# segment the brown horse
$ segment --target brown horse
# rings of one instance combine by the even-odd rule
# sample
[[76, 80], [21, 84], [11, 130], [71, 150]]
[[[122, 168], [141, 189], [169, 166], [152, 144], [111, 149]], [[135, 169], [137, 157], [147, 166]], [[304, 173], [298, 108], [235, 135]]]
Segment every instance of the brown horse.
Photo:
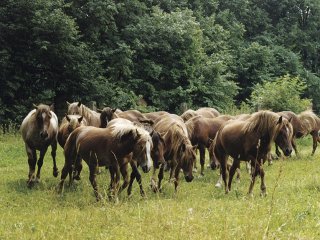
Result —
[[[106, 128], [86, 127], [80, 127], [75, 129], [68, 138], [64, 148], [65, 162], [61, 176], [61, 180], [59, 184], [59, 192], [62, 192], [65, 179], [69, 173], [70, 181], [72, 183], [72, 174], [73, 168], [78, 169], [82, 159], [86, 162], [89, 167], [90, 174], [89, 179], [93, 187], [96, 198], [98, 201], [100, 199], [96, 179], [96, 177], [98, 166], [108, 166], [111, 178], [109, 192], [109, 197], [116, 197], [119, 189], [120, 177], [120, 171], [127, 171], [126, 167], [128, 163], [128, 159], [127, 156], [131, 153], [141, 152], [144, 149], [146, 156], [139, 164], [145, 172], [149, 171], [152, 165], [150, 153], [150, 150], [152, 146], [152, 141], [148, 132], [140, 127], [134, 125], [130, 125], [119, 123]], [[127, 174], [122, 172], [125, 176]]]
[[136, 110], [129, 110], [121, 112], [116, 112], [117, 109], [113, 109], [109, 107], [105, 107], [99, 112], [101, 113], [100, 118], [100, 127], [105, 127], [107, 126], [109, 121], [116, 118], [121, 118], [129, 120], [132, 122], [137, 123], [149, 123], [153, 124], [153, 122], [142, 114], [140, 111]]
[[185, 122], [192, 118], [192, 117], [199, 116], [199, 114], [195, 111], [191, 109], [189, 109], [187, 110], [180, 115], [180, 116], [183, 120]]
[[[266, 187], [264, 181], [264, 171], [262, 166], [271, 148], [272, 141], [276, 141], [287, 157], [292, 151], [291, 139], [293, 130], [291, 125], [288, 120], [277, 114], [270, 111], [261, 111], [256, 113], [255, 113], [248, 119], [243, 121], [239, 120], [230, 121], [220, 129], [215, 138], [214, 155], [220, 164], [221, 173], [225, 186], [226, 194], [230, 191], [233, 177], [236, 169], [239, 168], [240, 160], [246, 161], [250, 161], [252, 170], [251, 177], [251, 183], [249, 189], [249, 194], [252, 194], [255, 179], [258, 174], [261, 176], [261, 194], [266, 195]], [[229, 174], [227, 170], [227, 161], [229, 155], [234, 159]]]
[[[164, 157], [171, 170], [170, 173], [170, 180], [174, 172], [174, 177], [175, 191], [177, 191], [180, 170], [182, 169], [184, 173], [187, 182], [191, 182], [193, 179], [193, 165], [196, 158], [195, 149], [192, 145], [188, 137], [187, 129], [184, 123], [182, 118], [174, 114], [170, 114], [163, 117], [160, 121], [155, 124], [154, 129], [159, 132], [161, 136], [164, 140]], [[157, 170], [155, 167], [151, 184], [154, 191], [161, 190], [161, 182], [163, 178], [164, 168], [164, 164], [161, 164], [158, 176], [158, 184], [156, 183], [155, 176]]]
[[[110, 127], [116, 124], [133, 125], [137, 125], [143, 128], [148, 131], [150, 135], [152, 140], [152, 144], [151, 155], [153, 161], [153, 165], [155, 168], [159, 168], [159, 165], [165, 162], [163, 154], [164, 146], [164, 141], [158, 132], [153, 129], [151, 125], [147, 124], [133, 123], [126, 119], [121, 118], [117, 118], [109, 122], [108, 127]], [[121, 192], [128, 184], [128, 189], [127, 191], [128, 195], [131, 195], [133, 182], [136, 178], [140, 188], [140, 192], [141, 196], [145, 196], [141, 179], [141, 175], [139, 172], [138, 168], [141, 164], [143, 158], [145, 158], [145, 155], [142, 156], [141, 152], [134, 152], [127, 157], [132, 169], [132, 174], [131, 172], [129, 183], [128, 182], [128, 176], [121, 172], [124, 179], [124, 184], [120, 187]]]
[[[47, 105], [41, 104], [37, 106], [34, 105], [36, 109], [30, 111], [28, 115], [24, 119], [21, 125], [20, 130], [22, 134], [22, 137], [25, 143], [25, 146], [28, 157], [29, 170], [28, 181], [28, 187], [32, 187], [35, 182], [40, 180], [40, 174], [41, 168], [43, 164], [43, 160], [48, 147], [50, 144], [52, 149], [51, 153], [53, 161], [53, 173], [54, 177], [57, 177], [59, 172], [56, 163], [57, 136], [58, 128], [58, 121], [57, 117], [53, 111], [53, 105], [49, 106]], [[40, 150], [40, 156], [37, 162], [37, 157], [36, 150]], [[36, 163], [38, 166], [37, 174], [35, 176], [35, 169]]]
[[166, 116], [164, 115], [169, 115], [169, 113], [165, 111], [159, 111], [155, 112], [143, 113], [144, 116], [148, 119], [149, 119], [155, 123], [160, 120], [162, 119], [160, 118]]
[[189, 137], [191, 142], [193, 146], [197, 146], [199, 150], [200, 154], [201, 174], [202, 175], [204, 175], [205, 153], [205, 149], [209, 147], [211, 142], [215, 137], [216, 134], [220, 128], [226, 121], [227, 118], [207, 118], [200, 116], [196, 116], [190, 119], [185, 123], [187, 128]]
[[79, 115], [83, 116], [86, 121], [88, 126], [92, 126], [99, 127], [100, 125], [100, 113], [98, 113], [85, 106], [85, 105], [80, 102], [75, 102], [71, 103], [67, 102], [68, 106], [68, 115]]
[[[300, 138], [307, 135], [308, 133], [307, 129], [305, 129], [301, 121], [297, 115], [293, 112], [289, 111], [281, 111], [283, 112], [278, 112], [276, 113], [288, 120], [289, 120], [292, 125], [293, 129], [293, 134], [291, 142], [296, 155], [298, 155], [298, 152], [295, 140], [297, 139], [295, 138]], [[276, 152], [277, 156], [281, 156], [281, 152], [280, 152], [277, 144], [275, 144], [276, 148]]]
[[67, 139], [73, 130], [81, 126], [85, 126], [87, 125], [85, 119], [84, 121], [83, 116], [77, 115], [66, 115], [62, 120], [61, 124], [60, 125], [57, 138], [59, 145], [63, 148], [65, 144]]
[[198, 115], [208, 118], [214, 118], [219, 116], [221, 114], [214, 108], [206, 107], [202, 107], [195, 111]]
[[313, 140], [313, 147], [312, 154], [310, 155], [314, 155], [315, 152], [317, 147], [317, 143], [320, 142], [319, 133], [318, 135], [320, 128], [320, 118], [312, 111], [310, 109], [299, 114], [298, 117], [301, 122], [301, 124], [302, 126], [305, 131], [299, 134], [297, 137], [301, 137], [300, 135], [304, 133], [306, 133], [305, 135], [309, 134], [312, 136]]

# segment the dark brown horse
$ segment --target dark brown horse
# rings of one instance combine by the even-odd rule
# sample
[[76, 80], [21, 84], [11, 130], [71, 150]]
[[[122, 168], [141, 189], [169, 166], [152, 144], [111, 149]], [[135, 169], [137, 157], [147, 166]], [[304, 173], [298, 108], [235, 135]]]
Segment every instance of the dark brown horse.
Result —
[[[180, 170], [182, 169], [185, 176], [186, 182], [191, 182], [193, 179], [193, 165], [196, 158], [195, 149], [192, 145], [188, 137], [187, 129], [181, 117], [171, 114], [163, 117], [160, 121], [155, 124], [154, 129], [159, 132], [161, 136], [164, 140], [164, 157], [171, 170], [170, 173], [170, 179], [174, 176], [175, 191], [177, 191]], [[161, 164], [158, 176], [158, 185], [156, 182], [155, 175], [157, 171], [155, 167], [151, 184], [154, 191], [160, 190], [164, 172], [164, 164]]]
[[315, 152], [317, 147], [317, 143], [320, 142], [319, 134], [320, 126], [320, 118], [314, 113], [310, 110], [308, 110], [299, 114], [298, 117], [301, 122], [302, 127], [304, 130], [304, 132], [299, 132], [297, 136], [297, 137], [301, 137], [305, 135], [309, 134], [312, 136], [313, 140], [313, 147], [312, 154], [310, 155], [314, 155]]
[[[58, 130], [58, 121], [57, 117], [53, 111], [53, 105], [49, 107], [48, 105], [40, 104], [25, 117], [22, 123], [20, 128], [25, 145], [26, 150], [28, 157], [29, 170], [28, 181], [28, 186], [31, 187], [35, 182], [40, 180], [40, 174], [41, 168], [43, 164], [43, 160], [48, 147], [50, 144], [52, 149], [51, 153], [53, 161], [53, 173], [54, 177], [58, 177], [58, 169], [56, 165], [57, 134]], [[36, 152], [38, 149], [40, 152], [40, 156], [38, 162]], [[36, 163], [38, 166], [37, 174], [35, 176], [35, 169]]]
[[84, 121], [83, 116], [77, 115], [66, 115], [62, 120], [62, 121], [59, 128], [57, 140], [61, 147], [63, 148], [65, 144], [67, 139], [73, 130], [81, 126], [85, 126], [87, 125], [85, 119]]
[[[257, 174], [261, 176], [261, 194], [266, 195], [266, 187], [264, 181], [264, 171], [262, 167], [271, 148], [271, 143], [276, 140], [286, 156], [290, 155], [292, 148], [291, 142], [292, 132], [292, 126], [287, 119], [285, 119], [277, 114], [270, 111], [261, 111], [256, 113], [255, 113], [248, 119], [244, 121], [238, 120], [230, 121], [220, 129], [215, 138], [214, 155], [220, 164], [221, 172], [223, 181], [224, 181], [226, 193], [230, 191], [233, 177], [236, 169], [239, 168], [240, 160], [251, 162], [252, 171], [251, 176], [251, 183], [249, 189], [249, 193], [251, 195]], [[229, 155], [234, 159], [229, 174], [227, 170], [227, 161]]]
[[77, 128], [72, 132], [67, 141], [64, 148], [65, 164], [62, 171], [60, 184], [59, 185], [59, 191], [62, 192], [65, 179], [69, 173], [70, 181], [72, 183], [72, 174], [74, 167], [77, 171], [82, 158], [86, 162], [89, 167], [90, 174], [89, 179], [93, 187], [96, 198], [98, 201], [100, 197], [98, 190], [96, 177], [98, 166], [108, 166], [111, 178], [109, 192], [109, 197], [116, 197], [119, 189], [120, 178], [120, 174], [127, 176], [127, 173], [122, 171], [127, 171], [126, 165], [127, 166], [129, 160], [127, 156], [131, 153], [141, 153], [143, 149], [147, 157], [141, 159], [140, 165], [145, 172], [149, 171], [152, 165], [150, 153], [150, 150], [152, 146], [152, 141], [148, 132], [140, 127], [130, 124], [130, 125], [119, 123], [106, 128], [84, 127]]
[[78, 115], [83, 116], [86, 121], [88, 126], [92, 126], [99, 127], [100, 125], [100, 113], [97, 112], [90, 109], [80, 102], [75, 102], [71, 103], [67, 102], [68, 106], [68, 110], [67, 114], [70, 115]]
[[100, 128], [104, 128], [107, 127], [108, 123], [113, 119], [118, 118], [117, 114], [116, 113], [117, 109], [116, 108], [104, 107], [101, 111], [100, 109], [96, 110], [100, 113]]
[[191, 142], [193, 146], [197, 146], [199, 150], [200, 154], [201, 175], [204, 175], [205, 153], [205, 149], [209, 147], [211, 142], [215, 137], [216, 134], [222, 125], [226, 122], [228, 118], [206, 118], [201, 116], [197, 116], [190, 119], [185, 123], [187, 128], [189, 137]]

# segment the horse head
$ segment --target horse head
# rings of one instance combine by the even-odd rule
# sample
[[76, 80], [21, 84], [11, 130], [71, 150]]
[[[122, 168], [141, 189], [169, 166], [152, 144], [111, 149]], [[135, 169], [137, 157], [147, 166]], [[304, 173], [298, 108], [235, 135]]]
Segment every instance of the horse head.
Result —
[[181, 167], [183, 171], [185, 178], [185, 179], [187, 182], [191, 182], [193, 179], [193, 169], [194, 163], [196, 160], [196, 146], [192, 146], [191, 143], [186, 142], [182, 142], [178, 150], [178, 153], [181, 159]]
[[293, 135], [293, 128], [291, 123], [291, 117], [289, 121], [281, 116], [278, 121], [277, 126], [278, 124], [278, 130], [275, 137], [275, 142], [281, 149], [285, 155], [285, 156], [289, 156], [291, 154], [292, 150], [292, 142], [291, 142]]
[[71, 133], [73, 130], [82, 125], [83, 117], [84, 116], [76, 115], [68, 115], [66, 114], [65, 116], [68, 122], [68, 131]]
[[155, 168], [159, 168], [159, 165], [163, 163], [165, 163], [164, 154], [165, 144], [164, 140], [158, 132], [154, 130], [152, 130], [150, 134], [150, 135], [152, 139], [153, 147], [151, 152], [151, 156], [153, 161], [153, 164]]
[[53, 109], [53, 105], [49, 106], [47, 105], [41, 104], [39, 105], [34, 105], [34, 106], [36, 109], [35, 115], [37, 124], [39, 129], [40, 129], [40, 134], [41, 138], [45, 139], [48, 138], [49, 135], [48, 130], [50, 125], [50, 121], [52, 117], [52, 113], [51, 112]]
[[79, 102], [75, 102], [71, 103], [67, 102], [68, 108], [68, 114], [73, 115], [83, 115], [82, 108], [81, 109], [82, 104], [80, 100]]
[[115, 113], [117, 109], [115, 108], [105, 107], [102, 109], [97, 109], [97, 113], [98, 111], [100, 114], [100, 128], [105, 128], [112, 119], [117, 118], [117, 115]]

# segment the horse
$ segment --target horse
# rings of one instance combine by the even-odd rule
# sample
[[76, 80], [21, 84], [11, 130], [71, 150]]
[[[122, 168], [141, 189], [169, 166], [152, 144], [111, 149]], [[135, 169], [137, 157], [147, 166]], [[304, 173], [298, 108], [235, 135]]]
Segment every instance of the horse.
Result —
[[[251, 181], [248, 193], [251, 195], [257, 174], [261, 176], [261, 195], [266, 195], [266, 187], [264, 181], [265, 174], [262, 166], [266, 159], [271, 147], [271, 143], [276, 140], [276, 141], [286, 156], [290, 155], [292, 151], [291, 139], [293, 131], [291, 125], [288, 120], [277, 114], [270, 111], [260, 111], [251, 115], [250, 119], [244, 120], [234, 120], [230, 121], [223, 126], [216, 135], [214, 149], [214, 155], [219, 163], [223, 181], [225, 185], [225, 192], [228, 193], [231, 189], [232, 179], [237, 168], [239, 168], [240, 160], [246, 161], [250, 161], [252, 170], [251, 175]], [[229, 155], [234, 159], [229, 174], [227, 170], [227, 161]]]
[[226, 122], [228, 118], [205, 118], [201, 116], [195, 116], [187, 121], [185, 124], [187, 128], [189, 137], [191, 142], [193, 146], [197, 146], [199, 150], [200, 154], [200, 160], [201, 170], [200, 175], [204, 175], [205, 153], [205, 149], [207, 148], [208, 149], [212, 141], [215, 137], [216, 134], [222, 125]]
[[204, 107], [200, 108], [195, 111], [198, 115], [208, 118], [214, 118], [220, 115], [220, 114], [215, 108], [207, 107]]
[[[47, 150], [48, 146], [51, 145], [51, 154], [53, 161], [53, 176], [57, 177], [59, 172], [56, 163], [57, 136], [58, 128], [58, 119], [56, 115], [53, 111], [53, 105], [49, 106], [47, 105], [41, 104], [37, 106], [35, 104], [34, 107], [36, 108], [29, 112], [22, 122], [20, 129], [25, 146], [28, 158], [29, 171], [28, 180], [28, 187], [32, 187], [34, 183], [40, 181], [40, 174], [41, 168], [43, 164], [43, 160]], [[37, 150], [40, 151], [40, 156], [37, 162]], [[38, 169], [35, 176], [35, 167], [37, 163]]]
[[180, 115], [180, 116], [183, 120], [185, 122], [192, 118], [192, 117], [199, 116], [199, 115], [195, 110], [189, 109], [187, 110]]
[[169, 113], [165, 111], [158, 111], [156, 112], [143, 113], [144, 116], [148, 119], [149, 119], [155, 123], [160, 120], [162, 119], [160, 118], [166, 115], [169, 115]]
[[[187, 182], [191, 182], [193, 179], [193, 165], [196, 159], [195, 149], [192, 145], [188, 137], [187, 129], [181, 117], [174, 114], [170, 114], [165, 116], [158, 122], [154, 126], [155, 131], [159, 132], [164, 141], [164, 158], [166, 162], [170, 167], [170, 180], [174, 174], [174, 180], [175, 192], [177, 192], [179, 177], [180, 170], [182, 169]], [[161, 182], [163, 178], [165, 164], [161, 164], [160, 169], [158, 175], [158, 185], [155, 178], [157, 170], [154, 166], [153, 176], [151, 182], [152, 187], [155, 192], [161, 190]]]
[[68, 115], [66, 114], [61, 123], [59, 129], [57, 137], [58, 143], [63, 149], [67, 139], [68, 138], [72, 131], [78, 127], [87, 125], [85, 119], [83, 119], [83, 116], [77, 115]]
[[144, 151], [146, 155], [139, 164], [142, 168], [144, 172], [148, 172], [152, 165], [150, 153], [150, 149], [152, 148], [152, 141], [148, 132], [142, 128], [132, 124], [126, 124], [118, 123], [106, 128], [98, 128], [90, 126], [76, 128], [70, 135], [65, 145], [64, 149], [65, 163], [61, 175], [61, 179], [57, 189], [62, 194], [65, 179], [69, 173], [70, 184], [72, 181], [72, 173], [74, 169], [78, 170], [82, 159], [86, 162], [89, 168], [89, 179], [94, 190], [94, 192], [97, 202], [101, 198], [97, 187], [96, 177], [98, 166], [108, 166], [111, 178], [109, 190], [109, 198], [116, 198], [119, 189], [120, 177], [120, 171], [122, 175], [127, 175], [127, 166], [129, 159], [126, 157], [131, 153], [136, 154]]
[[70, 115], [79, 115], [83, 116], [86, 121], [88, 126], [92, 126], [99, 127], [100, 125], [100, 113], [94, 111], [87, 107], [79, 101], [80, 102], [75, 102], [71, 103], [67, 102], [68, 108], [67, 114]]
[[[290, 111], [284, 111], [280, 112], [277, 112], [277, 114], [289, 120], [292, 125], [293, 129], [293, 134], [291, 142], [296, 155], [298, 155], [298, 152], [295, 140], [296, 138], [300, 138], [307, 135], [308, 133], [307, 129], [305, 129], [301, 121], [297, 115], [294, 112]], [[278, 157], [281, 156], [281, 152], [280, 152], [277, 144], [275, 144], [276, 148], [275, 152]]]
[[148, 123], [153, 124], [153, 121], [144, 116], [140, 111], [136, 110], [129, 110], [121, 112], [117, 112], [117, 109], [113, 109], [109, 107], [106, 107], [99, 111], [101, 113], [100, 116], [100, 127], [106, 127], [111, 120], [117, 118], [121, 118], [129, 120], [132, 122], [137, 123]]
[[[320, 142], [319, 134], [318, 133], [320, 129], [320, 120], [318, 116], [310, 110], [308, 110], [299, 114], [298, 117], [301, 122], [302, 125], [305, 130], [305, 135], [309, 134], [312, 136], [313, 140], [313, 149], [311, 155], [314, 155], [315, 152], [317, 147], [317, 142]], [[300, 134], [296, 137], [301, 137], [303, 136], [302, 134], [304, 133], [298, 133]]]

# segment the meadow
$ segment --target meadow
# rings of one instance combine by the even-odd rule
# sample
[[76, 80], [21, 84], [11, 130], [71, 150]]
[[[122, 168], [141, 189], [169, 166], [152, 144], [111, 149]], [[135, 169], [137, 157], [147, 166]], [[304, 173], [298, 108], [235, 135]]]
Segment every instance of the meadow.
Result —
[[[205, 176], [201, 177], [196, 172], [194, 182], [188, 183], [181, 177], [178, 193], [174, 194], [173, 184], [168, 182], [168, 173], [165, 173], [162, 193], [154, 194], [149, 187], [151, 173], [143, 174], [143, 184], [146, 191], [146, 198], [140, 198], [138, 184], [134, 182], [133, 193], [131, 197], [127, 197], [126, 191], [120, 194], [118, 203], [109, 202], [106, 198], [100, 202], [96, 202], [88, 177], [88, 169], [85, 163], [81, 180], [70, 187], [66, 185], [63, 195], [56, 194], [56, 187], [60, 178], [52, 177], [52, 159], [48, 150], [42, 170], [41, 181], [33, 189], [28, 189], [26, 183], [28, 171], [27, 158], [23, 142], [19, 134], [0, 135], [0, 177], [1, 181], [0, 194], [0, 239], [147, 239], [320, 239], [320, 149], [317, 150], [315, 156], [310, 156], [312, 148], [312, 140], [308, 137], [298, 141], [298, 148], [300, 152], [300, 157], [295, 156], [275, 161], [271, 166], [265, 164], [267, 192], [267, 197], [260, 197], [260, 179], [256, 183], [253, 197], [247, 196], [250, 178], [243, 164], [241, 170], [242, 175], [240, 184], [234, 181], [232, 191], [226, 196], [223, 189], [213, 187], [218, 178], [218, 172], [206, 168]], [[105, 197], [109, 181], [109, 174], [104, 168], [98, 178], [98, 182], [101, 192]], [[60, 172], [64, 162], [62, 149], [58, 147], [57, 162]]]

